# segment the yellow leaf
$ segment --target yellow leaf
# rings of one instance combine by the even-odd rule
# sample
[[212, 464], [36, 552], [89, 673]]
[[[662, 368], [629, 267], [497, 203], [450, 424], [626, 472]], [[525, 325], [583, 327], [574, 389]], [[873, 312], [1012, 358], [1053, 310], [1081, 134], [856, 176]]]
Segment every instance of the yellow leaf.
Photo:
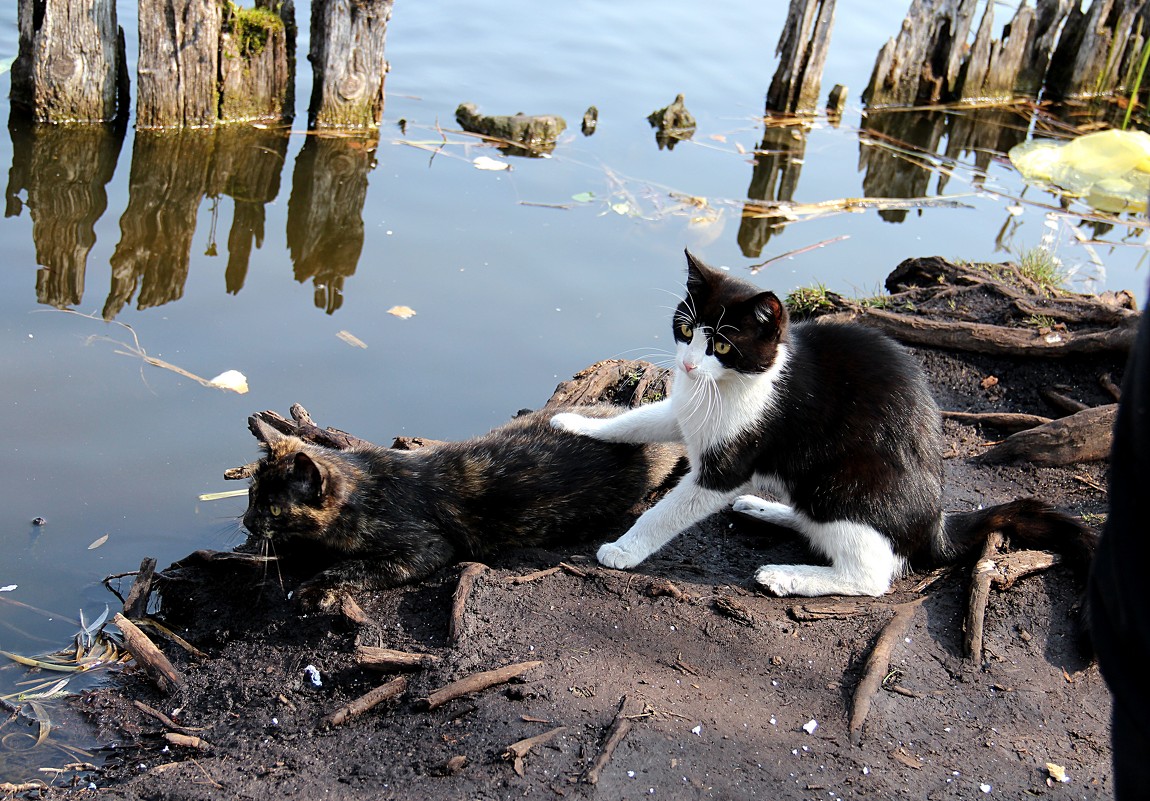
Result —
[[401, 318], [402, 319], [408, 319], [416, 314], [416, 311], [409, 307], [404, 305], [397, 305], [389, 309], [387, 313]]

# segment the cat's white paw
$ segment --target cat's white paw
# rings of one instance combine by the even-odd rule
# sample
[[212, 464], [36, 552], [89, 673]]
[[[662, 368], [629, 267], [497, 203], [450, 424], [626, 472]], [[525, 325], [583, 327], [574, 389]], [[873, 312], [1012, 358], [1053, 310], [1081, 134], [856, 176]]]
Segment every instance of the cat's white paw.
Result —
[[596, 430], [596, 425], [599, 421], [593, 418], [588, 418], [578, 414], [565, 412], [552, 416], [550, 423], [552, 427], [561, 430], [583, 435], [589, 435]]
[[800, 594], [796, 592], [802, 579], [793, 568], [782, 565], [764, 565], [757, 570], [754, 577], [755, 581], [776, 596], [786, 596]]
[[642, 562], [645, 557], [633, 553], [613, 543], [601, 545], [597, 553], [597, 559], [604, 566], [617, 569], [627, 569], [635, 566]]
[[794, 510], [785, 504], [766, 500], [754, 495], [743, 495], [736, 499], [732, 506], [732, 510], [765, 522], [777, 525], [788, 526], [792, 524], [794, 519]]

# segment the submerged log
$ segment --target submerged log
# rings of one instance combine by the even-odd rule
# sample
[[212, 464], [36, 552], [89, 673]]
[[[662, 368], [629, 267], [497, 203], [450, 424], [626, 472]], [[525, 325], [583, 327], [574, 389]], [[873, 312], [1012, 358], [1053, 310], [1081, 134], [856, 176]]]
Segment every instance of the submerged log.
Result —
[[23, 108], [36, 122], [107, 122], [126, 114], [127, 76], [125, 61], [123, 32], [117, 22], [115, 2], [109, 0], [19, 0], [17, 11], [19, 35], [18, 55], [12, 66], [11, 99], [13, 106]]
[[823, 70], [830, 42], [835, 13], [835, 0], [791, 0], [787, 18], [775, 52], [781, 59], [767, 93], [766, 111], [788, 114], [812, 114], [817, 112]]
[[[527, 115], [520, 113], [513, 115], [482, 115], [473, 103], [461, 103], [456, 110], [456, 121], [466, 131], [501, 141], [507, 145], [500, 149], [515, 155], [540, 155], [554, 151], [559, 135], [566, 129], [566, 121], [559, 115]], [[584, 131], [588, 130], [584, 122]]]
[[313, 0], [312, 7], [309, 60], [313, 67], [313, 88], [309, 108], [309, 128], [378, 129], [382, 116], [385, 98], [384, 85], [389, 66], [385, 56], [386, 28], [392, 12], [393, 0]]

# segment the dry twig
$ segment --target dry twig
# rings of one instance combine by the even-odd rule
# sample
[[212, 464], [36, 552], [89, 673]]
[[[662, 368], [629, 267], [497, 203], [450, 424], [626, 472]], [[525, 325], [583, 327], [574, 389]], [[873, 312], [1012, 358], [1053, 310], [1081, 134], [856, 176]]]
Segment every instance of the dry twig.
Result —
[[111, 622], [118, 627], [123, 635], [125, 647], [145, 670], [148, 675], [162, 692], [168, 694], [184, 686], [184, 679], [167, 658], [155, 645], [147, 635], [121, 613], [117, 613]]
[[439, 658], [432, 654], [405, 652], [382, 647], [362, 646], [357, 647], [355, 656], [357, 664], [363, 667], [382, 671], [405, 670], [419, 670], [426, 669], [438, 662]]
[[617, 711], [595, 758], [582, 779], [592, 785], [596, 784], [602, 771], [607, 765], [616, 749], [632, 728], [632, 718], [624, 711], [627, 704], [627, 696], [621, 696]]
[[982, 663], [983, 645], [983, 632], [985, 613], [991, 583], [997, 569], [996, 558], [1004, 540], [1001, 532], [994, 531], [988, 536], [979, 559], [975, 565], [973, 573], [966, 617], [964, 624], [966, 653], [978, 664]]
[[512, 761], [515, 772], [521, 777], [525, 775], [523, 759], [536, 746], [545, 744], [567, 729], [564, 725], [541, 734], [518, 741], [507, 747], [501, 756], [506, 760]]

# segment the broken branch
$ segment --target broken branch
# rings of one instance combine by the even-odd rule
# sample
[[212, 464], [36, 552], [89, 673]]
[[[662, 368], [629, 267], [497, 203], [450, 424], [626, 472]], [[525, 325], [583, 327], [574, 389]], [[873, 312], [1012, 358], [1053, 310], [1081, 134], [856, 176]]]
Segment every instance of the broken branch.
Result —
[[978, 561], [974, 567], [966, 617], [964, 624], [966, 654], [977, 664], [981, 664], [983, 652], [983, 631], [985, 614], [991, 582], [997, 569], [996, 558], [1004, 540], [1001, 532], [995, 531], [988, 536]]
[[116, 613], [111, 622], [122, 632], [125, 647], [162, 692], [168, 694], [183, 687], [185, 683], [181, 675], [147, 635], [121, 613]]
[[401, 676], [373, 689], [325, 717], [321, 722], [326, 726], [335, 727], [361, 715], [384, 702], [401, 696], [407, 690], [407, 679]]
[[507, 747], [502, 755], [503, 759], [512, 761], [515, 772], [521, 777], [525, 775], [523, 759], [536, 746], [545, 744], [567, 729], [564, 725], [541, 734], [518, 741]]
[[894, 644], [901, 639], [913, 620], [915, 613], [925, 599], [922, 598], [895, 606], [895, 614], [879, 635], [865, 665], [863, 676], [855, 691], [849, 724], [849, 731], [852, 744], [857, 746], [861, 741], [862, 729], [875, 694], [881, 686], [888, 669]]
[[996, 463], [1023, 459], [1039, 466], [1057, 466], [1081, 462], [1096, 461], [1108, 458], [1111, 450], [1113, 424], [1117, 409], [1117, 403], [1087, 409], [1034, 428], [1012, 434], [979, 457], [983, 462]]
[[592, 785], [596, 784], [602, 771], [607, 765], [616, 749], [630, 731], [633, 725], [631, 717], [624, 712], [627, 702], [627, 696], [621, 696], [617, 711], [609, 728], [598, 753], [584, 776], [584, 781]]
[[467, 603], [479, 576], [483, 574], [487, 569], [486, 565], [476, 562], [465, 562], [460, 574], [458, 584], [453, 597], [453, 605], [449, 625], [449, 642], [453, 644], [458, 643], [463, 633], [464, 618]]
[[355, 660], [362, 667], [383, 671], [404, 670], [420, 670], [428, 668], [438, 662], [439, 658], [431, 654], [407, 652], [380, 647], [366, 646], [361, 645], [356, 649]]
[[495, 669], [474, 674], [454, 682], [434, 692], [416, 703], [428, 712], [453, 700], [509, 681], [543, 664], [543, 662], [537, 660], [518, 663]]

